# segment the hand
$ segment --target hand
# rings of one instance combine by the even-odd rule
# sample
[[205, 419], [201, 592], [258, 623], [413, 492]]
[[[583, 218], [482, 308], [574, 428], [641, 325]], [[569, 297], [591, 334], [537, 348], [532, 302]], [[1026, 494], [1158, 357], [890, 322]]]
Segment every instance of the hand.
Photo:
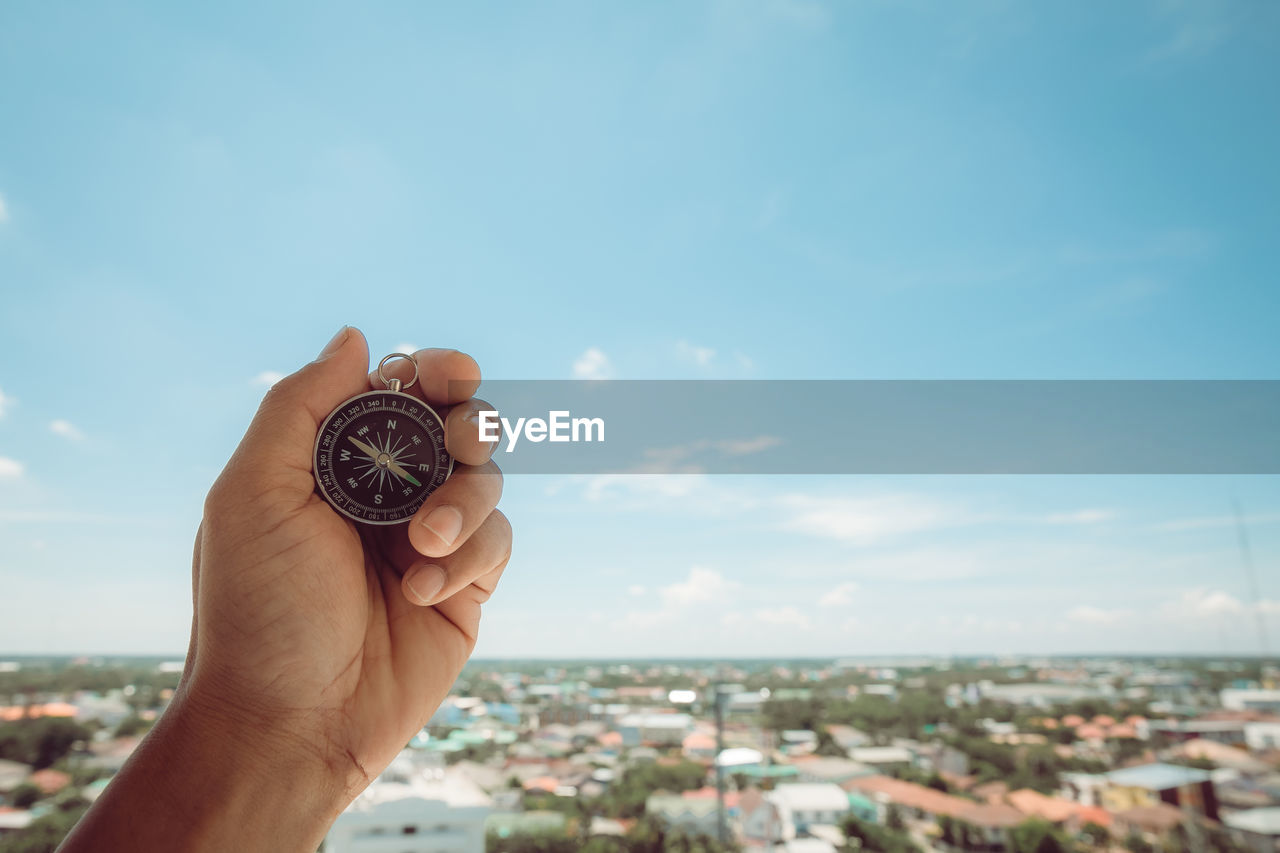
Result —
[[[179, 691], [153, 737], [187, 760], [195, 755], [229, 767], [229, 785], [250, 810], [271, 811], [245, 792], [275, 787], [288, 793], [292, 827], [271, 829], [292, 848], [313, 850], [333, 819], [390, 761], [438, 708], [475, 645], [482, 605], [492, 593], [511, 553], [511, 530], [506, 518], [495, 509], [503, 481], [476, 429], [462, 420], [481, 404], [467, 401], [481, 379], [473, 359], [450, 349], [415, 352], [421, 381], [409, 390], [437, 408], [452, 404], [446, 420], [446, 446], [455, 459], [454, 472], [406, 525], [366, 526], [345, 519], [316, 494], [312, 466], [313, 445], [322, 420], [345, 399], [383, 384], [367, 372], [370, 358], [362, 334], [344, 327], [317, 360], [276, 384], [268, 393], [243, 440], [207, 497], [193, 559], [194, 617], [186, 670]], [[252, 820], [223, 804], [238, 849], [251, 851]], [[107, 850], [91, 827], [72, 838]], [[220, 767], [194, 767], [192, 772], [216, 774]], [[134, 835], [132, 850], [148, 849]]]

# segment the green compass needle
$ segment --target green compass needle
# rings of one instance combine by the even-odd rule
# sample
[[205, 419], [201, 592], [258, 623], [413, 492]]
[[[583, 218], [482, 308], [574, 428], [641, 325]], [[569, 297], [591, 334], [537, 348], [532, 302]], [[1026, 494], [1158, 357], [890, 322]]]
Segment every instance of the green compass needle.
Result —
[[416, 486], [421, 486], [421, 483], [397, 463], [393, 460], [388, 462], [388, 469], [399, 476]]

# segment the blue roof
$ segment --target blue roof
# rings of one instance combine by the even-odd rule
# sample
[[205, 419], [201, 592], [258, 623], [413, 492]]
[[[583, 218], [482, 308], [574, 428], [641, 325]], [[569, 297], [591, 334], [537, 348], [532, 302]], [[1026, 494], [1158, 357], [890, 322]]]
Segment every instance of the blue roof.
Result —
[[1111, 772], [1105, 775], [1111, 783], [1118, 786], [1143, 788], [1148, 790], [1161, 791], [1186, 785], [1197, 784], [1207, 781], [1212, 777], [1207, 771], [1183, 766], [1160, 763], [1154, 763], [1145, 765], [1117, 770]]

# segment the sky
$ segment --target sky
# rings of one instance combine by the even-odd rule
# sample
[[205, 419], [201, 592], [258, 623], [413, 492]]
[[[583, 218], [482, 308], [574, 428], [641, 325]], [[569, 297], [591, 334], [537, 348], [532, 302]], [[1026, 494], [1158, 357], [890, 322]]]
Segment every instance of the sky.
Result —
[[[0, 653], [182, 653], [190, 621], [189, 558], [203, 498], [274, 378], [301, 367], [345, 323], [363, 329], [374, 354], [439, 345], [470, 352], [490, 379], [1280, 379], [1274, 239], [1280, 228], [1279, 6], [1244, 2], [886, 4], [763, 0], [645, 4], [269, 4], [25, 4], [0, 11]], [[1280, 649], [1280, 477], [510, 476], [501, 506], [514, 525], [515, 554], [483, 621], [477, 656], [665, 657], [1096, 652], [1270, 653]]]

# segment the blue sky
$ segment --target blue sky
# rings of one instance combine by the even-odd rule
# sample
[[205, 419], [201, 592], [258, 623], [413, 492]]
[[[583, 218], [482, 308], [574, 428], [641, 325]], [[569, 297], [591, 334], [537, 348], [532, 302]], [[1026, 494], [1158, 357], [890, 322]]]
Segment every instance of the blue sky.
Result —
[[[1238, 2], [1137, 2], [1086, 13], [1076, 4], [773, 3], [466, 5], [381, 4], [357, 14], [341, 4], [100, 5], [75, 11], [33, 3], [4, 12], [0, 53], [0, 651], [180, 652], [189, 622], [189, 552], [203, 496], [252, 414], [270, 376], [305, 363], [344, 322], [363, 328], [376, 354], [404, 345], [457, 347], [474, 355], [490, 378], [1278, 378], [1274, 236], [1280, 232], [1279, 8]], [[1280, 482], [1275, 478], [519, 478], [510, 478], [502, 506], [514, 523], [518, 551], [486, 618], [478, 654], [668, 655], [1120, 650], [1257, 651], [1257, 610], [1280, 648]], [[1253, 605], [1231, 518], [1233, 498], [1243, 506], [1263, 602]]]

